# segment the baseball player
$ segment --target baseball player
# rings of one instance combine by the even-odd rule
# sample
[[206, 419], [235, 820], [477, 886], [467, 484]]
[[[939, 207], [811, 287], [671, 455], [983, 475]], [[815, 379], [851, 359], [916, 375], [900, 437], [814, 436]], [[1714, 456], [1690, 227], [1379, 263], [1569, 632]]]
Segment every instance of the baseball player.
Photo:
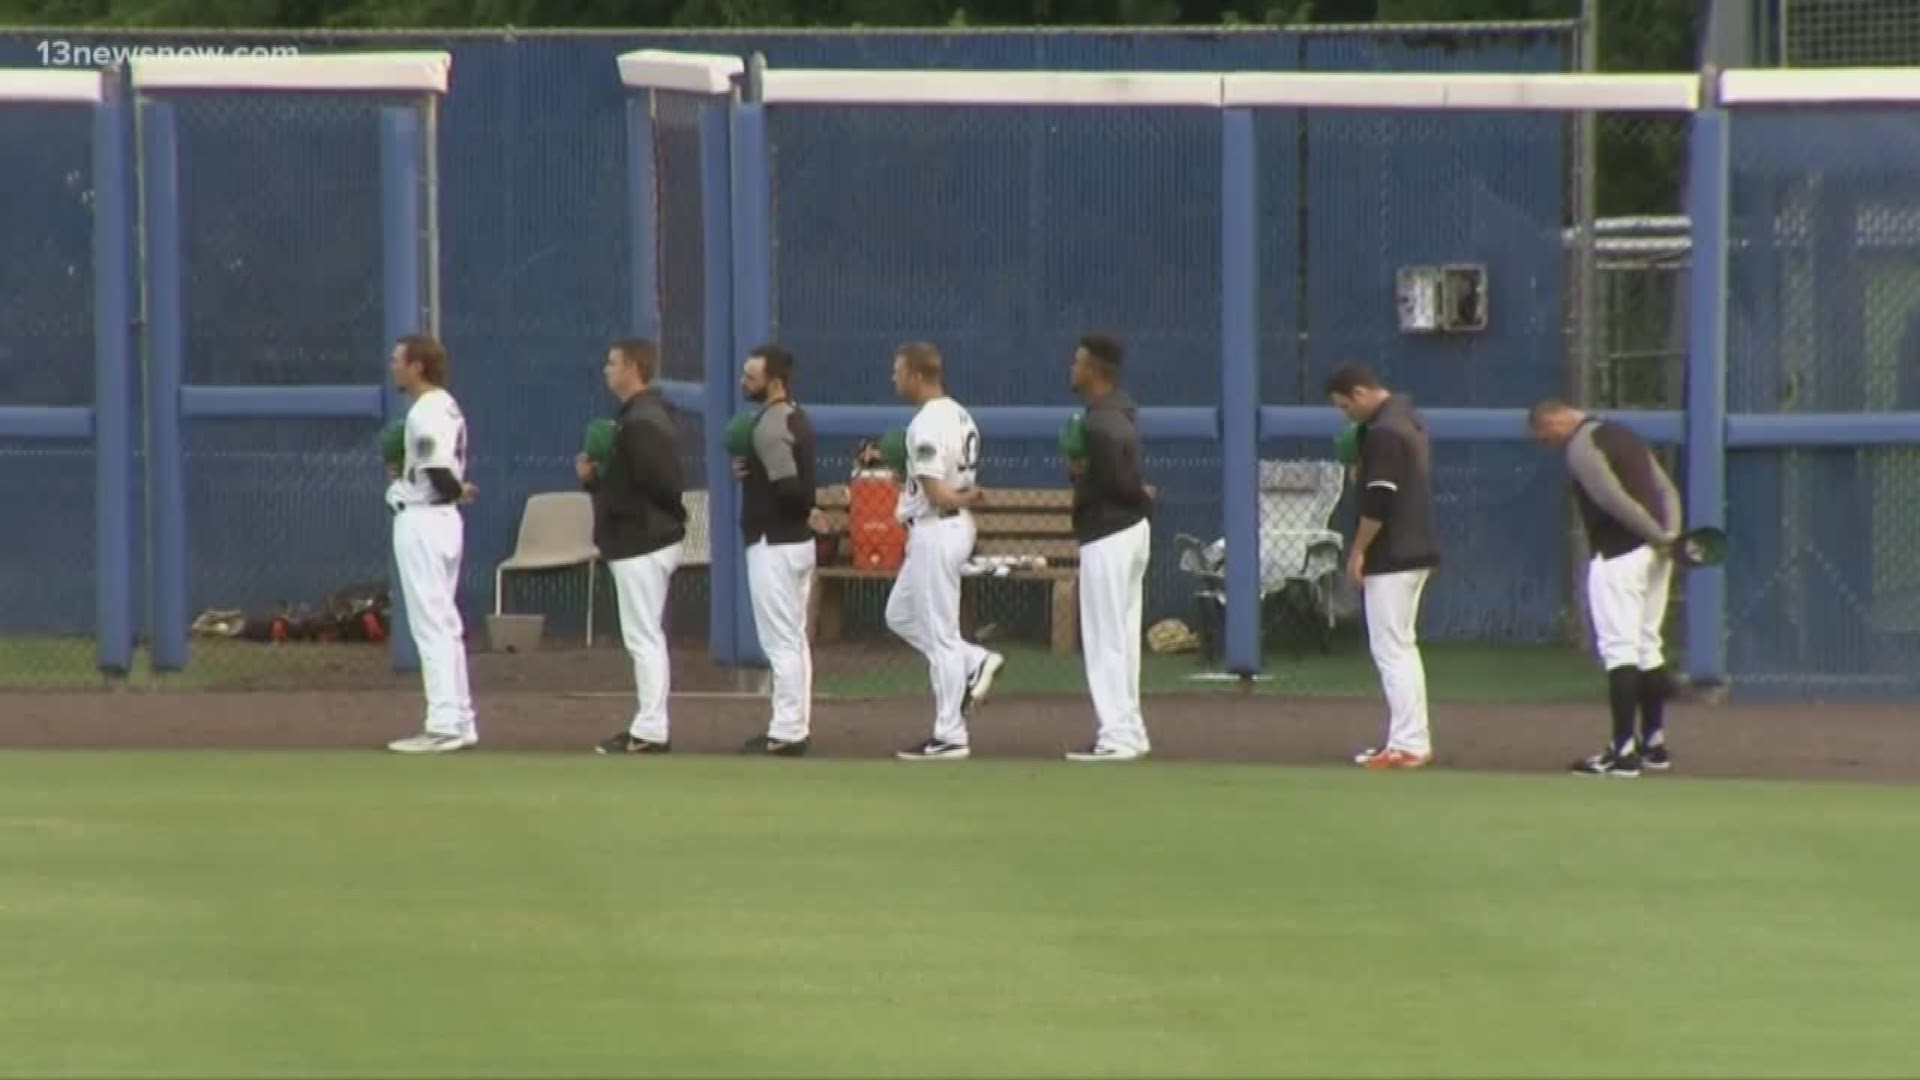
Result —
[[1682, 513], [1678, 491], [1645, 441], [1623, 425], [1592, 417], [1558, 400], [1537, 403], [1529, 413], [1531, 431], [1540, 442], [1563, 449], [1569, 478], [1593, 556], [1588, 567], [1587, 594], [1599, 657], [1607, 673], [1613, 735], [1605, 751], [1575, 763], [1570, 770], [1579, 775], [1637, 777], [1643, 767], [1662, 771], [1672, 766], [1664, 735], [1663, 708], [1670, 689], [1663, 653], [1663, 628], [1673, 570], [1671, 547], [1680, 532]]
[[807, 631], [807, 607], [816, 569], [815, 526], [825, 523], [815, 509], [816, 440], [811, 421], [791, 397], [794, 357], [785, 348], [770, 344], [756, 349], [744, 362], [741, 385], [744, 396], [761, 407], [753, 426], [751, 455], [733, 459], [734, 471], [743, 484], [740, 517], [755, 627], [770, 666], [772, 715], [766, 735], [749, 739], [745, 751], [780, 756], [803, 756], [810, 744], [811, 681], [812, 667]]
[[1072, 519], [1079, 550], [1080, 623], [1087, 680], [1097, 719], [1096, 738], [1086, 750], [1067, 754], [1071, 761], [1129, 761], [1147, 756], [1150, 746], [1141, 710], [1139, 689], [1145, 574], [1149, 560], [1151, 502], [1142, 479], [1142, 455], [1135, 403], [1117, 384], [1124, 358], [1123, 346], [1111, 338], [1095, 334], [1080, 338], [1070, 369], [1070, 387], [1084, 400], [1085, 457], [1068, 460], [1074, 489]]
[[468, 437], [465, 419], [454, 397], [445, 388], [448, 358], [443, 345], [428, 335], [405, 335], [395, 343], [389, 364], [396, 389], [413, 400], [404, 423], [404, 462], [397, 471], [390, 471], [385, 501], [394, 518], [393, 543], [406, 615], [421, 663], [427, 713], [422, 733], [388, 743], [390, 750], [405, 753], [445, 753], [476, 745], [478, 739], [475, 712], [470, 695], [463, 620], [456, 602], [465, 531], [458, 505], [472, 502], [477, 489], [466, 481]]
[[1391, 715], [1386, 743], [1355, 755], [1355, 763], [1368, 769], [1414, 769], [1433, 760], [1424, 667], [1417, 643], [1418, 608], [1430, 575], [1440, 562], [1431, 501], [1429, 441], [1424, 423], [1408, 396], [1392, 393], [1364, 366], [1341, 365], [1328, 375], [1323, 388], [1334, 407], [1363, 428], [1359, 466], [1359, 518], [1347, 565], [1348, 581], [1363, 592], [1369, 643]]
[[896, 755], [906, 761], [962, 760], [971, 755], [967, 719], [987, 697], [1004, 657], [963, 640], [958, 622], [962, 567], [972, 552], [977, 531], [969, 509], [982, 496], [976, 481], [982, 443], [970, 414], [944, 391], [941, 353], [930, 343], [909, 343], [898, 348], [893, 363], [893, 383], [900, 397], [918, 407], [906, 433], [907, 455], [905, 486], [895, 514], [908, 528], [907, 552], [885, 609], [888, 628], [928, 658], [935, 710], [932, 738]]
[[608, 391], [622, 403], [616, 419], [612, 447], [603, 472], [583, 453], [576, 458], [576, 470], [583, 487], [592, 493], [595, 513], [594, 541], [615, 582], [623, 641], [634, 667], [637, 709], [629, 725], [596, 745], [600, 754], [650, 754], [670, 751], [669, 695], [671, 666], [663, 623], [670, 579], [680, 563], [687, 515], [682, 500], [683, 484], [674, 423], [666, 401], [649, 387], [660, 362], [657, 344], [645, 339], [627, 339], [611, 344], [602, 369]]

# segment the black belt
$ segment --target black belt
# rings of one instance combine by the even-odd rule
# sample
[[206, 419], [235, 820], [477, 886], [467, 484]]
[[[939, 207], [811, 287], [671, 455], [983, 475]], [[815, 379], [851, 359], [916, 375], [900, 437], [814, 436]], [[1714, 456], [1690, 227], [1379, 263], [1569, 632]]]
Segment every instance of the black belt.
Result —
[[392, 516], [396, 516], [407, 510], [446, 507], [454, 507], [455, 503], [443, 502], [424, 504], [386, 504]]
[[[942, 520], [956, 518], [962, 514], [963, 510], [953, 509], [940, 510], [928, 516], [935, 519]], [[911, 529], [919, 520], [926, 520], [926, 517], [921, 519], [908, 519], [904, 524]]]

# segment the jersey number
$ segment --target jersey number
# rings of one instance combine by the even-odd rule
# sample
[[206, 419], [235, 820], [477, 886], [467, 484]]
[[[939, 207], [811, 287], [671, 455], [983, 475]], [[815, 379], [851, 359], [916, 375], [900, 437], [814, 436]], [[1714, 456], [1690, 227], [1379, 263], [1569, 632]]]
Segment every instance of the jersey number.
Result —
[[970, 430], [966, 435], [963, 445], [961, 467], [963, 471], [973, 471], [977, 468], [980, 443], [980, 438], [977, 430]]

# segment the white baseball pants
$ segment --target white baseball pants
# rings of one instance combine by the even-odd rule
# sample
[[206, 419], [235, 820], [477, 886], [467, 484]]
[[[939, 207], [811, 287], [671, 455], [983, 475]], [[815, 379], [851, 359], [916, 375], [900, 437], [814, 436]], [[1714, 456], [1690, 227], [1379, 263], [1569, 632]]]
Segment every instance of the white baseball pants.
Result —
[[969, 746], [969, 733], [961, 709], [969, 673], [985, 661], [987, 651], [963, 639], [959, 624], [961, 571], [975, 544], [976, 528], [971, 515], [964, 513], [950, 518], [925, 517], [911, 525], [903, 563], [890, 594], [885, 615], [888, 628], [928, 659], [935, 709], [934, 739], [959, 746]]
[[768, 732], [769, 739], [791, 743], [810, 737], [812, 663], [807, 633], [807, 610], [816, 568], [816, 547], [812, 541], [772, 545], [763, 539], [747, 547], [746, 562], [753, 615], [758, 638], [770, 665], [772, 714]]
[[607, 562], [616, 587], [623, 642], [634, 666], [637, 707], [628, 732], [635, 738], [662, 744], [670, 739], [668, 704], [670, 685], [670, 661], [664, 625], [664, 613], [670, 581], [681, 560], [682, 545], [677, 543], [644, 555]]
[[1418, 608], [1431, 571], [1417, 570], [1366, 576], [1363, 591], [1371, 655], [1379, 673], [1390, 713], [1388, 740], [1384, 749], [1427, 755], [1432, 753], [1424, 667], [1417, 643]]
[[452, 506], [409, 506], [394, 516], [393, 542], [405, 612], [420, 661], [427, 706], [425, 729], [430, 733], [477, 738], [476, 719], [470, 693], [463, 620], [457, 605], [457, 592], [463, 552], [464, 524], [459, 510]]
[[1664, 666], [1662, 634], [1673, 570], [1673, 560], [1649, 547], [1644, 546], [1610, 560], [1595, 556], [1590, 563], [1587, 581], [1589, 606], [1596, 639], [1596, 647], [1605, 670], [1634, 666], [1646, 672]]
[[1150, 525], [1144, 520], [1131, 527], [1080, 547], [1079, 594], [1081, 641], [1088, 685], [1098, 724], [1095, 748], [1147, 753], [1151, 749], [1141, 709], [1139, 691], [1145, 572], [1149, 563]]

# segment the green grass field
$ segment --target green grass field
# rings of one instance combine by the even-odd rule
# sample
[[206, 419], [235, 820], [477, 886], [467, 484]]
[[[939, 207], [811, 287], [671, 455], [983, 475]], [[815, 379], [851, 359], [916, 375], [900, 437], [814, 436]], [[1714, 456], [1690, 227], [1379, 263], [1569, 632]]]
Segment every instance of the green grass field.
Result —
[[1914, 836], [1920, 833], [1920, 791], [1893, 787], [1540, 777], [1161, 765], [1077, 769], [1050, 763], [973, 762], [950, 766], [693, 758], [642, 762], [503, 753], [420, 760], [371, 754], [48, 752], [0, 754], [0, 1073], [41, 1076], [972, 1075], [1916, 1075], [1920, 1049], [1907, 1028], [1920, 987]]
[[[126, 683], [136, 687], [159, 687], [183, 691], [212, 690], [243, 686], [269, 671], [283, 675], [344, 665], [366, 665], [369, 645], [306, 644], [281, 647], [197, 639], [191, 643], [191, 661], [183, 671], [156, 678], [146, 649], [137, 650]], [[30, 691], [98, 689], [106, 684], [96, 665], [95, 643], [88, 638], [43, 636], [0, 636], [0, 689]]]

